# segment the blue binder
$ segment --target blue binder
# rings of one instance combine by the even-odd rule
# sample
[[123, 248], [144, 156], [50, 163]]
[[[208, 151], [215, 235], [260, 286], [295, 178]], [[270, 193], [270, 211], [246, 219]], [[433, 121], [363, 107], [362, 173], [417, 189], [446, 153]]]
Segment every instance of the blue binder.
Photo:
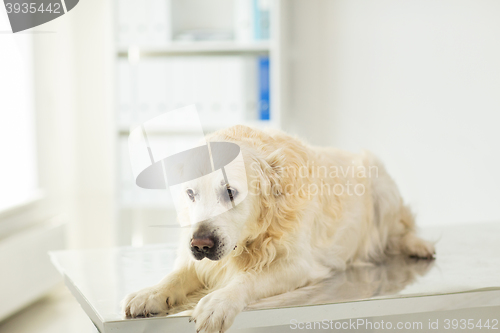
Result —
[[258, 57], [258, 102], [258, 112], [260, 120], [270, 120], [270, 90], [269, 67], [269, 57], [265, 56]]

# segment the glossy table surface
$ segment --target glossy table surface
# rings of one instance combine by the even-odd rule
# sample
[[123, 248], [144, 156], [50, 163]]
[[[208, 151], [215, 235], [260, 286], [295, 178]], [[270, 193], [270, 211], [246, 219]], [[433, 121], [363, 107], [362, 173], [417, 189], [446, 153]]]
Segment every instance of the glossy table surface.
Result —
[[[343, 272], [334, 272], [331, 277], [315, 285], [302, 288], [289, 293], [264, 299], [252, 304], [235, 319], [232, 329], [284, 325], [289, 324], [291, 319], [306, 321], [337, 320], [355, 318], [500, 305], [500, 223], [436, 227], [423, 229], [421, 235], [427, 239], [436, 241], [437, 258], [432, 261], [395, 257], [383, 264], [352, 267]], [[172, 269], [175, 257], [175, 247], [171, 245], [155, 245], [138, 248], [127, 247], [105, 250], [62, 251], [51, 253], [52, 260], [64, 277], [66, 284], [100, 332], [165, 332], [194, 331], [194, 326], [183, 313], [162, 317], [127, 319], [120, 313], [120, 301], [129, 293], [156, 283]]]

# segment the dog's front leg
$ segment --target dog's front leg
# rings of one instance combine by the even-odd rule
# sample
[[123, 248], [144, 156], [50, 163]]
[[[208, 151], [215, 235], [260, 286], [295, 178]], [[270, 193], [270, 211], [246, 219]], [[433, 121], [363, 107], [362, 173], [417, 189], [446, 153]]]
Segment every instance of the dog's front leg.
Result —
[[225, 332], [232, 324], [236, 316], [251, 302], [262, 298], [292, 290], [304, 284], [306, 274], [301, 275], [297, 278], [292, 274], [284, 274], [287, 270], [282, 270], [281, 272], [241, 273], [233, 277], [227, 285], [214, 291], [201, 299], [194, 310], [192, 317], [196, 324], [196, 328], [197, 332], [209, 333], [218, 332]]
[[141, 316], [150, 316], [167, 314], [169, 309], [185, 302], [187, 295], [201, 287], [201, 283], [198, 278], [192, 265], [185, 265], [180, 267], [173, 272], [169, 274], [156, 285], [142, 289], [137, 292], [129, 294], [123, 301], [122, 305], [125, 315], [134, 317]]

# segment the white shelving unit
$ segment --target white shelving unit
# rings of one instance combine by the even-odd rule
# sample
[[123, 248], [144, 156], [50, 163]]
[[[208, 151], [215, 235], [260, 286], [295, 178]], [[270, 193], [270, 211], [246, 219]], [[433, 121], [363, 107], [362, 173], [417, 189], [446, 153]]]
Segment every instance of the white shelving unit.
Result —
[[[118, 241], [120, 245], [138, 245], [175, 239], [175, 228], [151, 229], [150, 225], [175, 224], [175, 214], [168, 191], [139, 189], [135, 184], [129, 163], [127, 141], [130, 129], [142, 122], [162, 113], [196, 102], [196, 96], [189, 102], [176, 104], [148, 99], [149, 90], [155, 92], [174, 93], [172, 87], [162, 81], [162, 77], [169, 77], [164, 70], [152, 71], [154, 80], [142, 80], [138, 72], [143, 64], [161, 64], [190, 59], [202, 64], [204, 59], [217, 59], [223, 62], [235, 59], [256, 59], [261, 56], [269, 57], [270, 111], [269, 120], [259, 120], [257, 116], [257, 105], [253, 106], [256, 113], [248, 113], [243, 117], [209, 116], [216, 121], [207, 121], [200, 112], [203, 127], [205, 134], [233, 125], [240, 124], [258, 128], [281, 128], [282, 112], [282, 51], [281, 28], [283, 24], [281, 10], [284, 0], [264, 0], [269, 7], [270, 37], [265, 40], [218, 40], [194, 41], [176, 40], [176, 35], [182, 33], [182, 29], [201, 28], [192, 25], [201, 22], [209, 26], [212, 18], [216, 29], [227, 29], [234, 26], [236, 3], [244, 1], [251, 2], [255, 0], [146, 0], [141, 2], [132, 0], [115, 0], [116, 34], [115, 61], [117, 70], [116, 99], [118, 154], [116, 169], [119, 176], [117, 181]], [[194, 129], [187, 125], [182, 128], [158, 128], [155, 134], [158, 138], [168, 140], [189, 139]], [[243, 108], [252, 110], [242, 101]]]

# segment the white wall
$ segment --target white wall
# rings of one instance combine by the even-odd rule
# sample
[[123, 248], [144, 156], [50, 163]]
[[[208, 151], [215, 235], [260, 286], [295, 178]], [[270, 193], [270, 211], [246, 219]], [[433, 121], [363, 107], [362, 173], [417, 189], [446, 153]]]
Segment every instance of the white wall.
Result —
[[112, 61], [114, 48], [112, 34], [112, 1], [87, 0], [81, 2], [69, 13], [43, 25], [35, 29], [44, 32], [33, 34], [34, 42], [36, 77], [37, 142], [40, 185], [47, 193], [52, 212], [65, 214], [69, 221], [69, 243], [72, 248], [105, 247], [113, 245], [115, 240], [114, 167], [115, 152], [114, 147], [114, 119], [113, 96], [114, 69]]
[[289, 130], [305, 137], [315, 144], [330, 145], [356, 151], [362, 148], [368, 148], [380, 156], [399, 185], [404, 196], [417, 213], [420, 225], [500, 220], [500, 75], [500, 1], [424, 0], [420, 1], [394, 0], [373, 1], [369, 0], [292, 0], [291, 5], [290, 55], [291, 59], [291, 103]]

